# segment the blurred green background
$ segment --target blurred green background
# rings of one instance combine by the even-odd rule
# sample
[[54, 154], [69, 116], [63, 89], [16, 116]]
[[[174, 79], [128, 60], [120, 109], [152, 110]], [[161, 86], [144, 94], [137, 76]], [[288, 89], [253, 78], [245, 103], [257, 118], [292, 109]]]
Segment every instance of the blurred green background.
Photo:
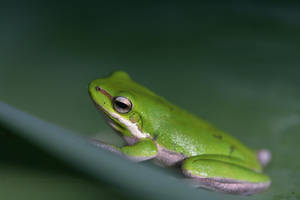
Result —
[[[135, 1], [91, 2], [87, 1], [63, 2], [12, 2], [0, 3], [0, 100], [48, 121], [86, 136], [97, 137], [116, 144], [122, 144], [120, 140], [105, 123], [90, 101], [87, 91], [87, 85], [91, 80], [105, 76], [117, 69], [125, 70], [138, 82], [185, 109], [200, 116], [233, 135], [252, 148], [269, 148], [273, 154], [273, 161], [266, 169], [273, 182], [271, 188], [264, 193], [247, 199], [300, 199], [300, 174], [299, 149], [300, 133], [300, 5], [295, 1], [214, 1], [200, 3], [183, 1], [157, 1], [145, 2]], [[128, 199], [131, 195], [105, 182], [100, 182], [45, 151], [33, 143], [20, 138], [4, 128], [0, 133], [0, 199], [42, 199]]]

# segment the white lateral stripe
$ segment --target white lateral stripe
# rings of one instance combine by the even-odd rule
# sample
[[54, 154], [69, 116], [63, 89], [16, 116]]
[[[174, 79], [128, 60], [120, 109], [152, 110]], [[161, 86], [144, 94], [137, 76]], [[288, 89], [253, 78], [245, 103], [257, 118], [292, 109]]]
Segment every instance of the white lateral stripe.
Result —
[[132, 134], [133, 135], [138, 138], [141, 139], [141, 138], [145, 138], [150, 137], [150, 134], [148, 133], [144, 133], [139, 130], [137, 124], [133, 123], [130, 121], [123, 118], [119, 115], [115, 113], [110, 113], [110, 115], [116, 119], [121, 123], [125, 125], [127, 128]]

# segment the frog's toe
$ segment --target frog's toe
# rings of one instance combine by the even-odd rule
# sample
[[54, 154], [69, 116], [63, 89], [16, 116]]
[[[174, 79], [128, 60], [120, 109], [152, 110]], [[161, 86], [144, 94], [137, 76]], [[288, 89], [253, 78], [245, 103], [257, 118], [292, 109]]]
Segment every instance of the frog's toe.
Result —
[[272, 155], [270, 151], [266, 149], [261, 149], [256, 152], [257, 158], [260, 163], [262, 167], [264, 167], [271, 161]]

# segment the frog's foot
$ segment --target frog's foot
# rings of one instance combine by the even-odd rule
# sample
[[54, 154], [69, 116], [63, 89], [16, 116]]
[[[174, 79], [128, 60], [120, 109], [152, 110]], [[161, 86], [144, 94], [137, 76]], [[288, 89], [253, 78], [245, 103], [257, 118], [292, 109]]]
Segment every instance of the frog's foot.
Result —
[[99, 148], [104, 149], [111, 152], [119, 155], [122, 156], [122, 152], [119, 150], [121, 149], [113, 145], [109, 144], [106, 143], [97, 139], [89, 139], [89, 142]]
[[121, 156], [126, 158], [132, 161], [137, 162], [148, 160], [154, 158], [157, 154], [157, 150], [156, 146], [153, 142], [153, 141], [149, 139], [145, 139], [135, 143], [135, 144], [128, 146], [124, 146], [120, 148], [110, 144], [105, 143], [99, 140], [93, 139], [88, 140], [94, 145], [97, 147], [104, 149]]
[[267, 164], [271, 161], [272, 155], [270, 151], [266, 149], [261, 149], [256, 152], [257, 158], [261, 165], [263, 167], [267, 166]]
[[225, 158], [221, 158], [221, 156], [207, 155], [203, 156], [197, 156], [191, 157], [187, 159], [183, 162], [182, 167], [183, 172], [190, 180], [195, 186], [217, 191], [219, 191], [233, 194], [248, 195], [258, 193], [266, 189], [270, 186], [270, 179], [265, 175], [261, 173], [256, 172], [250, 169], [237, 165], [235, 160], [232, 162], [230, 162], [230, 157], [222, 156]]

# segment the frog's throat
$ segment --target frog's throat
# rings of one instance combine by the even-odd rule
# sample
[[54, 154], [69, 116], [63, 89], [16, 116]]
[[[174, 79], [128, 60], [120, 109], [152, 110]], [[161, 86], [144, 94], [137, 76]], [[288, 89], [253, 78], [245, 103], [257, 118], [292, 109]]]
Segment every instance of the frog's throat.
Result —
[[112, 112], [108, 114], [108, 117], [110, 117], [114, 119], [120, 124], [123, 126], [125, 126], [130, 133], [135, 137], [139, 139], [147, 138], [151, 138], [150, 134], [149, 133], [145, 133], [141, 131], [136, 123], [132, 123], [131, 121], [124, 118], [118, 114], [116, 113]]
[[139, 139], [148, 138], [152, 138], [150, 134], [142, 132], [138, 127], [136, 123], [132, 123], [131, 121], [124, 118], [120, 115], [116, 113], [112, 112], [110, 112], [98, 104], [94, 101], [95, 104], [99, 111], [103, 113], [103, 114], [106, 118], [106, 122], [107, 121], [109, 125], [118, 130], [126, 128], [134, 137]]

